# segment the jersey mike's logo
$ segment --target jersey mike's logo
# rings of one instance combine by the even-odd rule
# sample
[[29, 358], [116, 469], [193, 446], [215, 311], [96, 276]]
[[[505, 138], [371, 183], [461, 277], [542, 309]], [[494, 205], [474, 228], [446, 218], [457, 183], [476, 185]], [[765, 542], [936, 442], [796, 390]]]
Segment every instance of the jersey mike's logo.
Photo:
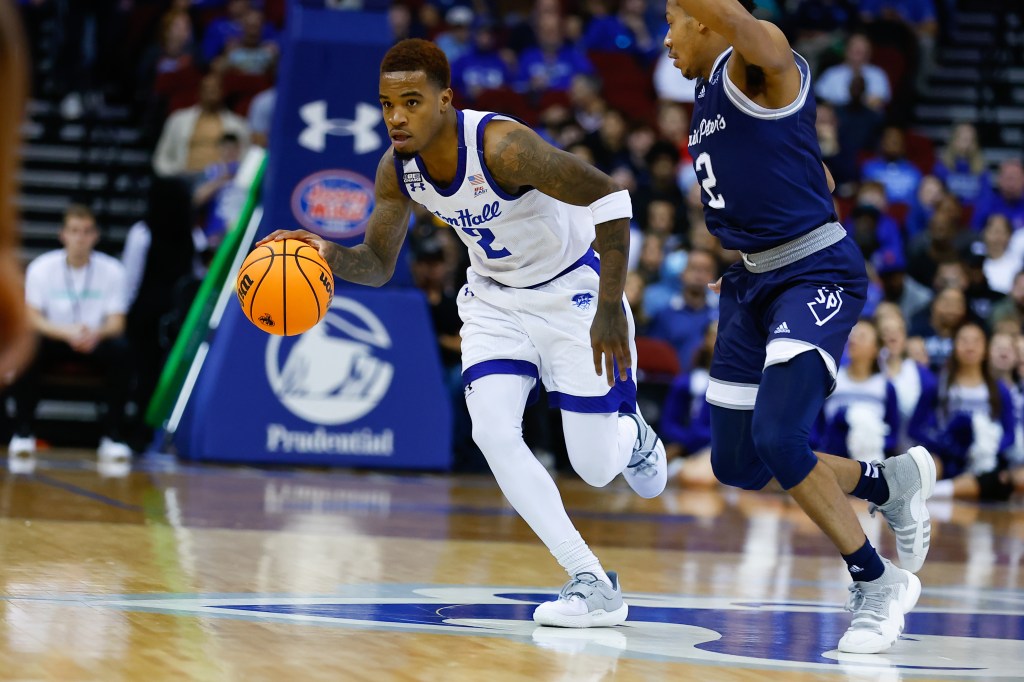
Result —
[[346, 239], [362, 234], [375, 205], [374, 187], [366, 178], [359, 174], [341, 170], [327, 170], [312, 174], [299, 182], [292, 194], [291, 205], [293, 215], [303, 227], [323, 236], [334, 239]]
[[268, 381], [275, 395], [288, 410], [304, 420], [320, 425], [335, 425], [355, 421], [375, 409], [390, 388], [395, 366], [382, 357], [393, 346], [387, 329], [369, 309], [352, 299], [336, 296], [323, 321], [293, 340], [271, 335], [268, 341], [265, 361]]
[[349, 136], [354, 137], [354, 150], [356, 154], [367, 154], [382, 147], [382, 137], [375, 129], [381, 118], [379, 107], [360, 102], [355, 105], [355, 119], [327, 119], [327, 103], [324, 99], [305, 104], [299, 110], [299, 115], [307, 126], [299, 135], [298, 141], [301, 146], [316, 152], [322, 152], [326, 148], [326, 135]]

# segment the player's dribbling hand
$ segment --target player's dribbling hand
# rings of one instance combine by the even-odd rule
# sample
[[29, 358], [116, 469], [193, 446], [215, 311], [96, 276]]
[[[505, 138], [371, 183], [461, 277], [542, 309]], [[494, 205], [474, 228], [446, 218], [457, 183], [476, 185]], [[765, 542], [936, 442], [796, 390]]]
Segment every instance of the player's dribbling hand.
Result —
[[721, 294], [721, 288], [722, 278], [720, 277], [716, 282], [707, 284], [709, 290], [716, 294]]
[[591, 329], [591, 338], [595, 371], [598, 376], [606, 376], [609, 387], [615, 385], [615, 363], [618, 367], [618, 380], [627, 381], [627, 371], [631, 366], [632, 359], [629, 346], [628, 327], [625, 315], [621, 307], [612, 307], [604, 308], [599, 305]]
[[303, 241], [317, 249], [320, 255], [330, 263], [328, 252], [332, 244], [318, 235], [306, 230], [278, 230], [273, 232], [257, 242], [255, 246], [260, 246], [272, 241], [277, 241], [289, 239], [295, 239]]

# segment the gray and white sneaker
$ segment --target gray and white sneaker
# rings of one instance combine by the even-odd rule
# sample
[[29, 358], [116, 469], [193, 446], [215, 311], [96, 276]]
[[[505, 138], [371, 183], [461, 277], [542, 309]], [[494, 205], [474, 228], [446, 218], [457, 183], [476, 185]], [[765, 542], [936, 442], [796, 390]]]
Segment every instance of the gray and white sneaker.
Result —
[[920, 570], [926, 558], [930, 544], [930, 515], [925, 502], [934, 493], [936, 478], [935, 463], [927, 449], [916, 445], [905, 453], [882, 462], [874, 462], [885, 479], [890, 491], [889, 501], [882, 505], [869, 504], [869, 511], [873, 516], [876, 510], [880, 512], [896, 536], [898, 557], [901, 567], [914, 573]]
[[628, 418], [635, 422], [637, 429], [637, 437], [630, 462], [622, 473], [628, 484], [642, 498], [652, 498], [658, 496], [666, 487], [668, 475], [665, 448], [663, 442], [637, 409], [637, 413], [621, 413], [620, 418]]
[[838, 651], [846, 653], [874, 654], [886, 651], [898, 640], [905, 626], [905, 616], [916, 604], [921, 593], [921, 582], [913, 573], [895, 566], [886, 559], [882, 559], [886, 571], [875, 581], [856, 581], [849, 587], [850, 595], [845, 608], [854, 614], [850, 627], [838, 643]]
[[608, 627], [618, 625], [624, 622], [628, 614], [628, 606], [623, 602], [621, 590], [616, 573], [609, 571], [607, 575], [612, 582], [611, 586], [591, 572], [582, 572], [577, 574], [562, 587], [557, 600], [540, 604], [534, 611], [533, 618], [535, 622], [547, 626], [573, 628]]

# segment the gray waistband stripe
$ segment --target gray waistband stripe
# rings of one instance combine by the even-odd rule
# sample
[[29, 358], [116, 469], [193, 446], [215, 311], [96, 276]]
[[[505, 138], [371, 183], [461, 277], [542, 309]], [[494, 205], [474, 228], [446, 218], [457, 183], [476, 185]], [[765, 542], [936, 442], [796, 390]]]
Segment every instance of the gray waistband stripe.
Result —
[[844, 227], [839, 222], [829, 222], [794, 240], [765, 251], [751, 254], [741, 253], [745, 268], [752, 273], [762, 273], [772, 271], [796, 262], [812, 254], [834, 245], [843, 239], [847, 233]]

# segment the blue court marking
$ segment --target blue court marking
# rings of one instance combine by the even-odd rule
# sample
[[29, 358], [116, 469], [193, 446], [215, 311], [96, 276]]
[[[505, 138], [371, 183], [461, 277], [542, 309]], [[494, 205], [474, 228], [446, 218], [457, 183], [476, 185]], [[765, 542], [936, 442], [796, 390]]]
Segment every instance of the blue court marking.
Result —
[[44, 474], [35, 473], [29, 480], [33, 480], [46, 485], [57, 488], [76, 495], [120, 509], [128, 511], [135, 511], [140, 512], [144, 510], [141, 506], [124, 502], [70, 483], [67, 483], [50, 477]]

